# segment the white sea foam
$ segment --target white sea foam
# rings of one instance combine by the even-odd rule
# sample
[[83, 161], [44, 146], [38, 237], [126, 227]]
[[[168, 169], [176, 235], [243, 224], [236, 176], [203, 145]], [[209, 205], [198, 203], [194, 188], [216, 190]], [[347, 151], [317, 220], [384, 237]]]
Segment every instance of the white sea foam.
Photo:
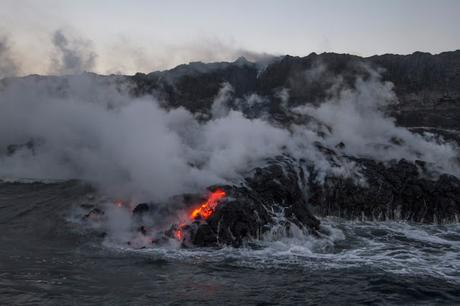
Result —
[[356, 222], [327, 218], [322, 220], [322, 233], [320, 237], [314, 237], [310, 235], [287, 237], [279, 237], [275, 240], [270, 239], [257, 241], [240, 248], [227, 247], [206, 249], [201, 248], [191, 249], [181, 249], [174, 245], [166, 247], [135, 250], [130, 247], [112, 244], [111, 247], [124, 252], [134, 252], [146, 255], [195, 264], [223, 263], [230, 265], [260, 269], [299, 269], [310, 270], [362, 268], [402, 275], [414, 275], [440, 278], [460, 284], [460, 225], [456, 224], [444, 225], [424, 225], [399, 222]]

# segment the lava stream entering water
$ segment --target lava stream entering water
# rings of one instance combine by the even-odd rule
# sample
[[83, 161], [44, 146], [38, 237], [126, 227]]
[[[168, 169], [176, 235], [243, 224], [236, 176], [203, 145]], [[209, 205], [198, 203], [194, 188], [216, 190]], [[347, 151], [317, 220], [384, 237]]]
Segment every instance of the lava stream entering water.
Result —
[[[215, 191], [210, 193], [206, 201], [202, 202], [199, 207], [193, 210], [189, 216], [190, 220], [195, 220], [200, 218], [207, 219], [212, 215], [219, 201], [226, 196], [225, 190], [218, 189]], [[175, 237], [179, 240], [183, 240], [184, 236], [183, 230], [182, 228], [187, 224], [181, 223], [175, 233]]]
[[200, 216], [205, 219], [208, 219], [213, 213], [218, 203], [218, 201], [225, 197], [226, 195], [225, 191], [218, 189], [210, 194], [207, 200], [191, 213], [190, 217], [193, 221], [194, 220], [200, 217]]

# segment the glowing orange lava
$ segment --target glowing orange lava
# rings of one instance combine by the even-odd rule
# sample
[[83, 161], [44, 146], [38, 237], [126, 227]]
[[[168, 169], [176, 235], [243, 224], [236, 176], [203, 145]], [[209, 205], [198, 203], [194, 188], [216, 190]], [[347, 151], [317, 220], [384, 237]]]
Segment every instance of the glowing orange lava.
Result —
[[207, 219], [211, 216], [215, 209], [218, 203], [218, 201], [225, 197], [226, 195], [225, 191], [221, 190], [222, 189], [217, 189], [217, 190], [211, 193], [206, 201], [200, 205], [201, 206], [194, 210], [193, 211], [190, 215], [191, 219], [196, 219], [200, 217]]
[[183, 240], [184, 236], [182, 228], [180, 228], [175, 231], [175, 236], [177, 240]]

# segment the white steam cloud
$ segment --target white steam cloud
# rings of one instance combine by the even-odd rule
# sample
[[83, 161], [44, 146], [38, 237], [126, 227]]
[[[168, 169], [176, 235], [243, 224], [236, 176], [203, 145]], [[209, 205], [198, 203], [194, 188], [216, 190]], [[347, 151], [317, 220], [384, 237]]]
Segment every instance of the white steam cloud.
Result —
[[[334, 82], [331, 87], [331, 91], [341, 88], [331, 99], [317, 107], [307, 105], [295, 108], [294, 111], [300, 114], [309, 115], [322, 124], [319, 128], [325, 133], [324, 142], [328, 147], [333, 147], [340, 143], [344, 144], [342, 150], [345, 154], [358, 157], [365, 157], [383, 161], [405, 159], [411, 161], [419, 159], [430, 163], [434, 169], [456, 175], [460, 173], [458, 162], [459, 152], [456, 145], [442, 141], [435, 141], [428, 137], [410, 132], [408, 129], [396, 126], [394, 119], [385, 114], [385, 108], [391, 104], [398, 103], [397, 98], [393, 91], [393, 84], [389, 82], [382, 82], [378, 73], [365, 66], [370, 75], [368, 80], [357, 78], [353, 89], [345, 88], [342, 78], [335, 78]], [[307, 74], [309, 78], [326, 69], [315, 68], [314, 73]]]
[[[102, 82], [94, 75], [84, 74], [58, 78], [23, 78], [11, 82], [0, 91], [0, 176], [7, 177], [81, 179], [89, 181], [113, 196], [133, 197], [139, 200], [162, 200], [179, 193], [196, 191], [213, 184], [239, 181], [242, 173], [266, 159], [284, 153], [311, 161], [325, 173], [348, 174], [352, 165], [344, 163], [341, 167], [332, 166], [316, 146], [317, 142], [332, 148], [342, 141], [345, 145], [342, 150], [344, 154], [381, 160], [405, 158], [409, 160], [422, 159], [432, 163], [436, 169], [459, 175], [459, 170], [455, 160], [458, 156], [457, 148], [450, 144], [432, 142], [395, 125], [394, 121], [386, 116], [382, 109], [395, 98], [390, 84], [382, 83], [376, 73], [367, 80], [358, 80], [354, 89], [344, 89], [336, 96], [318, 107], [304, 106], [293, 109], [298, 114], [316, 118], [306, 123], [282, 127], [264, 118], [249, 119], [235, 106], [263, 104], [264, 98], [252, 95], [235, 104], [231, 86], [224, 83], [211, 108], [211, 118], [204, 122], [183, 108], [164, 110], [152, 96], [133, 98], [108, 81]], [[288, 91], [282, 91], [283, 103], [287, 105]], [[11, 153], [11, 144], [17, 145]]]
[[90, 75], [65, 77], [70, 95], [65, 95], [51, 91], [46, 81], [29, 78], [19, 80], [6, 87], [1, 94], [0, 131], [0, 148], [6, 148], [11, 144], [22, 144], [33, 140], [36, 150], [30, 150], [26, 147], [20, 147], [16, 153], [11, 155], [4, 152], [0, 159], [0, 175], [11, 177], [42, 178], [80, 178], [91, 182], [115, 195], [154, 199], [163, 199], [172, 195], [235, 179], [239, 170], [245, 169], [246, 164], [280, 153], [282, 147], [289, 138], [289, 133], [260, 120], [247, 120], [241, 113], [232, 111], [228, 116], [200, 124], [191, 113], [181, 108], [169, 111], [160, 108], [158, 102], [150, 97], [134, 99], [110, 89], [110, 86], [91, 87], [95, 82], [86, 82]]

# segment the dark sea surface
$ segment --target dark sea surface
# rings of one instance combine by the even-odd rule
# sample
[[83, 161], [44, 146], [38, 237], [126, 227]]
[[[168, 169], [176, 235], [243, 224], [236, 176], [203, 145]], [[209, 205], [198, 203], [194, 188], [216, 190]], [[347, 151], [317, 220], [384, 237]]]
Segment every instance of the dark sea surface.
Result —
[[0, 305], [280, 305], [421, 304], [460, 304], [460, 225], [425, 225], [396, 222], [363, 222], [334, 219], [322, 219], [324, 237], [273, 237], [250, 247], [239, 249], [230, 248], [212, 249], [180, 249], [169, 247], [134, 250], [123, 244], [116, 244], [75, 222], [72, 213], [85, 199], [89, 191], [83, 184], [73, 181], [56, 183], [0, 183]]

